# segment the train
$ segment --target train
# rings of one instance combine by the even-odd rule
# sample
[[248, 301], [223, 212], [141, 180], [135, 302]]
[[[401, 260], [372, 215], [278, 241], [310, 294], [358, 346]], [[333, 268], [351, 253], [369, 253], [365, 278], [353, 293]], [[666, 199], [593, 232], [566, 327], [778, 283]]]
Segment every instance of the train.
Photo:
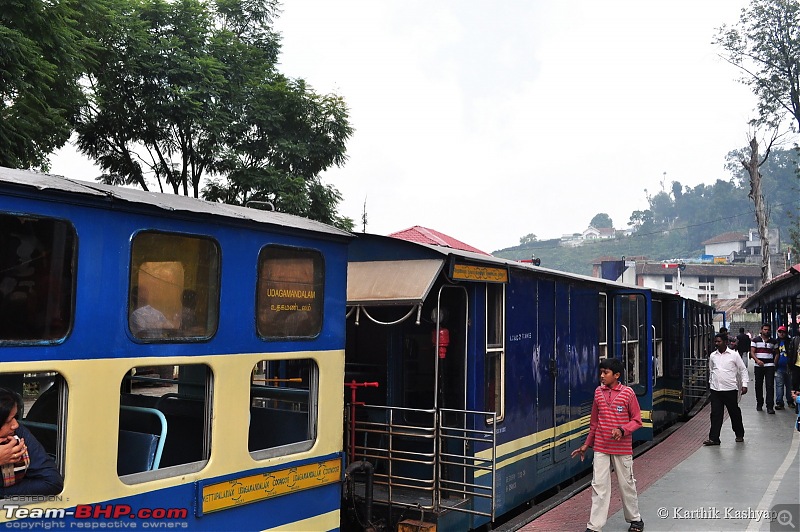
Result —
[[644, 441], [685, 414], [703, 397], [708, 384], [706, 357], [713, 332], [711, 307], [665, 292], [561, 272], [468, 250], [364, 233], [356, 234], [287, 214], [70, 179], [0, 167], [0, 387], [15, 391], [24, 401], [17, 420], [38, 441], [64, 480], [59, 494], [5, 495], [0, 520], [13, 527], [234, 529], [239, 530], [375, 530], [430, 525], [444, 531], [488, 527], [538, 495], [585, 471], [588, 464], [567, 457], [585, 438], [600, 359], [616, 356], [625, 362], [625, 381], [637, 392], [645, 425], [635, 436]]

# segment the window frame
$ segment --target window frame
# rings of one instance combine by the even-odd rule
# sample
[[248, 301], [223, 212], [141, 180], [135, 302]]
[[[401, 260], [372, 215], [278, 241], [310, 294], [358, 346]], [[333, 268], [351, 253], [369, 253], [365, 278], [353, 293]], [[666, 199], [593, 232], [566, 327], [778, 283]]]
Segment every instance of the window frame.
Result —
[[[326, 268], [325, 254], [319, 249], [308, 247], [293, 246], [271, 243], [265, 245], [259, 250], [256, 267], [255, 306], [255, 334], [263, 341], [305, 341], [317, 339], [322, 333], [325, 324]], [[262, 269], [269, 250], [275, 250], [279, 252], [297, 252], [299, 257], [306, 255], [311, 258], [314, 269], [312, 281], [314, 288], [315, 296], [312, 300], [312, 305], [317, 304], [319, 309], [317, 317], [312, 319], [318, 319], [318, 328], [311, 334], [286, 334], [274, 335], [266, 334], [270, 331], [262, 331], [261, 319], [262, 307], [261, 293], [262, 289]], [[268, 297], [264, 296], [263, 305], [268, 305]], [[318, 290], [320, 295], [315, 294]]]
[[[129, 252], [129, 263], [126, 311], [127, 315], [126, 326], [128, 333], [136, 343], [176, 343], [199, 342], [207, 341], [215, 336], [219, 330], [221, 301], [222, 257], [222, 251], [219, 241], [210, 235], [202, 234], [167, 231], [156, 229], [145, 229], [136, 232], [131, 238]], [[206, 329], [204, 334], [189, 334], [169, 336], [142, 336], [135, 332], [131, 326], [131, 316], [137, 309], [133, 309], [134, 291], [134, 286], [137, 287], [137, 298], [138, 296], [138, 281], [134, 284], [134, 271], [139, 272], [142, 264], [156, 261], [143, 261], [134, 269], [135, 248], [137, 239], [143, 235], [149, 235], [196, 240], [207, 242], [210, 246], [216, 262], [215, 266], [209, 264], [209, 282], [208, 287]], [[215, 272], [210, 271], [212, 267], [216, 268]], [[195, 289], [200, 285], [196, 282]], [[184, 292], [189, 287], [184, 286]], [[162, 261], [163, 263], [176, 261]]]
[[[294, 358], [284, 357], [286, 358], [263, 358], [257, 361], [250, 372], [250, 393], [248, 397], [248, 410], [250, 422], [248, 426], [248, 453], [253, 460], [261, 461], [283, 456], [305, 452], [311, 449], [319, 439], [319, 408], [320, 386], [320, 372], [319, 365], [315, 359], [310, 357]], [[252, 414], [253, 404], [255, 396], [253, 395], [255, 370], [262, 363], [290, 363], [292, 362], [308, 362], [307, 415], [307, 438], [264, 448], [250, 449], [249, 439], [252, 437], [251, 432], [253, 426], [252, 421]], [[289, 412], [294, 410], [282, 408], [281, 411]]]
[[[484, 394], [488, 394], [489, 388], [488, 378], [492, 373], [494, 377], [494, 415], [487, 416], [486, 421], [487, 425], [496, 424], [504, 420], [505, 412], [505, 336], [506, 323], [505, 306], [506, 287], [505, 283], [485, 283], [485, 317]], [[492, 338], [495, 342], [490, 342], [490, 322], [494, 323], [496, 338]], [[488, 397], [484, 396], [484, 408], [488, 409]], [[491, 291], [496, 289], [497, 293], [492, 294]], [[494, 313], [490, 316], [492, 309]], [[498, 400], [500, 404], [498, 408]]]

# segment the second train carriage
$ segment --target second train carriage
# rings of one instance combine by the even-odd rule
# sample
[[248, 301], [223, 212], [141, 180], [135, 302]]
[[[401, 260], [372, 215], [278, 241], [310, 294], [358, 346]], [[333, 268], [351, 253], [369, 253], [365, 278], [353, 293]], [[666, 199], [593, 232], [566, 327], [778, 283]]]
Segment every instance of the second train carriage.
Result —
[[91, 527], [127, 525], [214, 530], [338, 529], [343, 458], [342, 442], [345, 282], [348, 233], [297, 217], [77, 181], [23, 171], [0, 169], [0, 384], [24, 396], [26, 407], [20, 418], [55, 459], [65, 481], [60, 495], [14, 499], [17, 510], [0, 512], [0, 520], [31, 519], [30, 526], [60, 525]]
[[608, 356], [622, 358], [627, 369], [623, 379], [637, 391], [646, 426], [634, 435], [643, 440], [688, 410], [699, 396], [683, 392], [687, 382], [705, 389], [704, 357], [709, 343], [711, 309], [670, 294], [549, 270], [470, 252], [371, 235], [359, 235], [349, 248], [346, 371], [348, 406], [345, 453], [352, 468], [368, 462], [367, 473], [349, 484], [343, 516], [359, 528], [368, 516], [390, 528], [407, 518], [435, 522], [439, 530], [467, 530], [489, 522], [581, 472], [590, 463], [569, 459], [571, 451], [581, 445], [587, 433], [594, 388], [598, 385], [599, 359]]

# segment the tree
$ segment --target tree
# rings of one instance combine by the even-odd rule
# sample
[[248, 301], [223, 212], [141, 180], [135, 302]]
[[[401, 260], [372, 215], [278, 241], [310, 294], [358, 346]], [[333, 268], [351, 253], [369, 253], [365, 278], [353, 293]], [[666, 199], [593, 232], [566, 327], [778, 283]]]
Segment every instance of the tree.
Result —
[[525, 245], [533, 243], [537, 241], [538, 240], [536, 235], [532, 233], [522, 237], [519, 239], [520, 243], [520, 245]]
[[[758, 118], [751, 121], [752, 125], [777, 131], [787, 114], [792, 118], [792, 129], [800, 132], [800, 3], [796, 0], [751, 0], [749, 7], [742, 10], [738, 24], [732, 27], [723, 26], [719, 28], [715, 42], [725, 51], [722, 57], [741, 70], [740, 81], [749, 86], [758, 99]], [[758, 168], [766, 162], [766, 157], [759, 163], [754, 136], [750, 144], [750, 154], [742, 163], [752, 180], [754, 176], [760, 180]], [[800, 234], [795, 225], [788, 232], [796, 248], [800, 242]], [[787, 211], [786, 218], [797, 220], [800, 208], [796, 205]], [[756, 204], [756, 218], [768, 212], [760, 213]]]
[[760, 241], [762, 256], [762, 274], [761, 279], [764, 284], [772, 278], [770, 267], [768, 227], [770, 214], [763, 195], [761, 186], [762, 178], [759, 168], [768, 160], [771, 144], [768, 147], [762, 160], [759, 162], [759, 147], [757, 139], [754, 135], [749, 142], [749, 157], [740, 161], [742, 165], [749, 174], [751, 187], [749, 196], [754, 203], [756, 218]]
[[0, 165], [17, 168], [32, 168], [48, 170], [48, 155], [64, 145], [69, 138], [73, 120], [82, 101], [78, 82], [84, 66], [86, 41], [79, 24], [81, 10], [90, 13], [94, 8], [95, 1], [65, 0], [50, 2], [39, 0], [31, 0], [24, 2], [3, 2], [0, 13]]
[[793, 0], [751, 0], [749, 7], [742, 10], [738, 24], [732, 27], [724, 25], [719, 28], [715, 41], [724, 51], [723, 58], [740, 69], [742, 73], [740, 81], [749, 86], [758, 99], [759, 122], [775, 128], [789, 113], [800, 129], [800, 2]]
[[605, 213], [598, 213], [590, 220], [590, 225], [596, 228], [613, 228], [613, 222], [609, 215]]
[[204, 199], [243, 205], [250, 201], [269, 201], [279, 210], [351, 229], [354, 222], [335, 213], [342, 196], [335, 188], [322, 182], [319, 175], [328, 167], [345, 164], [345, 143], [352, 133], [346, 105], [340, 96], [316, 94], [303, 80], [290, 80], [276, 71], [280, 43], [271, 26], [278, 9], [278, 0], [106, 0], [112, 15], [110, 25], [97, 29], [97, 40], [103, 43], [89, 76], [89, 97], [77, 128], [79, 149], [96, 160], [104, 172], [100, 180], [112, 184], [133, 184], [147, 190], [151, 181], [162, 191], [167, 186], [176, 194], [199, 196], [202, 177], [219, 176], [202, 188]]

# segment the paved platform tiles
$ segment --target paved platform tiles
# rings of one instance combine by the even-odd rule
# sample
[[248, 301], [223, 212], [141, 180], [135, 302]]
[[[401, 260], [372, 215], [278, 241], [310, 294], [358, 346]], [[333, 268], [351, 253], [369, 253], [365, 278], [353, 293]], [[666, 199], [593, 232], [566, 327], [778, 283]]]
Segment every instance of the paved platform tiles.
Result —
[[[646, 531], [800, 531], [800, 433], [794, 429], [796, 417], [791, 409], [776, 411], [775, 415], [756, 411], [751, 368], [751, 387], [740, 403], [746, 433], [744, 443], [736, 443], [727, 416], [723, 424], [720, 446], [704, 447], [701, 443], [707, 438], [710, 422], [710, 405], [654, 448], [635, 459], [634, 468], [639, 496], [639, 504]], [[587, 488], [518, 530], [525, 532], [584, 531], [591, 504], [591, 489]], [[610, 515], [604, 531], [627, 531], [629, 524], [624, 521], [615, 477], [612, 473], [612, 495]], [[765, 512], [777, 517], [781, 509], [779, 523], [763, 517]]]

